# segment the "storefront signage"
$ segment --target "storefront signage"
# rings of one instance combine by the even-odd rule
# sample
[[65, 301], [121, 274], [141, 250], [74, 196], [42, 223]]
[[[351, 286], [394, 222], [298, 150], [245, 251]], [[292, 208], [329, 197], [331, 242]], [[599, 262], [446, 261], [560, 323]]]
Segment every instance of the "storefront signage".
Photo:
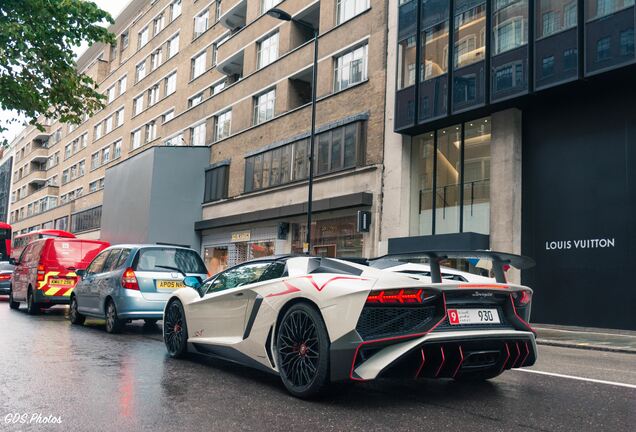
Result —
[[558, 250], [581, 249], [613, 248], [615, 247], [615, 238], [598, 238], [596, 239], [587, 239], [569, 240], [547, 241], [545, 243], [546, 250]]
[[232, 232], [231, 237], [231, 241], [234, 242], [245, 242], [250, 240], [251, 236], [251, 232], [249, 230], [247, 231]]

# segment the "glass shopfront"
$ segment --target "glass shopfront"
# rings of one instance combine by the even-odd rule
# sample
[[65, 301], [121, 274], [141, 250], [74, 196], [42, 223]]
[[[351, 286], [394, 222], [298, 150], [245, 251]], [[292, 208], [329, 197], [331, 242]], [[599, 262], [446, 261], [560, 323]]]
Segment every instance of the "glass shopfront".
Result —
[[490, 206], [490, 155], [491, 123], [488, 117], [427, 133], [413, 138], [412, 155], [412, 187], [413, 195], [411, 235], [426, 235], [464, 232], [489, 233]]
[[[312, 224], [312, 249], [311, 254], [320, 256], [335, 257], [363, 257], [363, 234], [357, 232], [357, 225], [356, 216], [346, 216], [342, 217], [322, 220], [315, 220]], [[292, 253], [303, 253], [303, 244], [306, 238], [306, 224], [291, 224], [292, 238]]]

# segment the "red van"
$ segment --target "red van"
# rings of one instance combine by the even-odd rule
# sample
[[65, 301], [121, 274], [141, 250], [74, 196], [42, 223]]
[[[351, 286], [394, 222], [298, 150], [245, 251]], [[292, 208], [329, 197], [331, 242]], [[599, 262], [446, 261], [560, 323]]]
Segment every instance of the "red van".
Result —
[[37, 314], [41, 308], [46, 308], [59, 304], [68, 304], [71, 293], [78, 279], [75, 270], [86, 268], [98, 253], [109, 246], [108, 242], [89, 240], [58, 238], [49, 238], [32, 241], [26, 246], [17, 260], [11, 260], [15, 265], [9, 301], [10, 307], [17, 310], [21, 302], [27, 302], [27, 310], [29, 314]]

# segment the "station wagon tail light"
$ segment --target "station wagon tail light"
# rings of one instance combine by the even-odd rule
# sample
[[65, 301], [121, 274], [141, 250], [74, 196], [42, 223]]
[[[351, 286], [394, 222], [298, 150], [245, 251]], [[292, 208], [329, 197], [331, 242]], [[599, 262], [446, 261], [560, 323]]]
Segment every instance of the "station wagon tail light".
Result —
[[45, 269], [43, 265], [38, 265], [37, 270], [37, 281], [44, 281], [45, 279]]
[[5, 274], [0, 274], [0, 281], [3, 280], [7, 280], [11, 279], [11, 274], [9, 273]]
[[127, 268], [124, 272], [122, 276], [121, 284], [123, 288], [128, 289], [135, 290], [139, 290], [139, 286], [137, 280], [134, 270], [131, 268]]
[[374, 291], [370, 293], [367, 299], [366, 303], [385, 304], [405, 304], [422, 303], [422, 302], [426, 296], [422, 289], [392, 289], [388, 290]]

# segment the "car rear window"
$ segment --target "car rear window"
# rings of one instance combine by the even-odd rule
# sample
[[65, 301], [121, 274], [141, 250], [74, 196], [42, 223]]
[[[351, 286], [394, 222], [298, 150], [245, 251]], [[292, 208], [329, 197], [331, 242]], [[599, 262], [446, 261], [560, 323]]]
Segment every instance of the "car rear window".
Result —
[[134, 270], [139, 271], [166, 272], [174, 271], [172, 270], [163, 268], [159, 266], [171, 267], [180, 269], [183, 273], [192, 273], [207, 274], [206, 268], [197, 252], [192, 250], [171, 248], [149, 248], [140, 250], [136, 259]]
[[66, 263], [86, 263], [91, 262], [100, 251], [105, 248], [105, 245], [99, 243], [71, 241], [56, 240], [51, 243], [48, 253], [48, 258], [52, 260], [57, 260]]

